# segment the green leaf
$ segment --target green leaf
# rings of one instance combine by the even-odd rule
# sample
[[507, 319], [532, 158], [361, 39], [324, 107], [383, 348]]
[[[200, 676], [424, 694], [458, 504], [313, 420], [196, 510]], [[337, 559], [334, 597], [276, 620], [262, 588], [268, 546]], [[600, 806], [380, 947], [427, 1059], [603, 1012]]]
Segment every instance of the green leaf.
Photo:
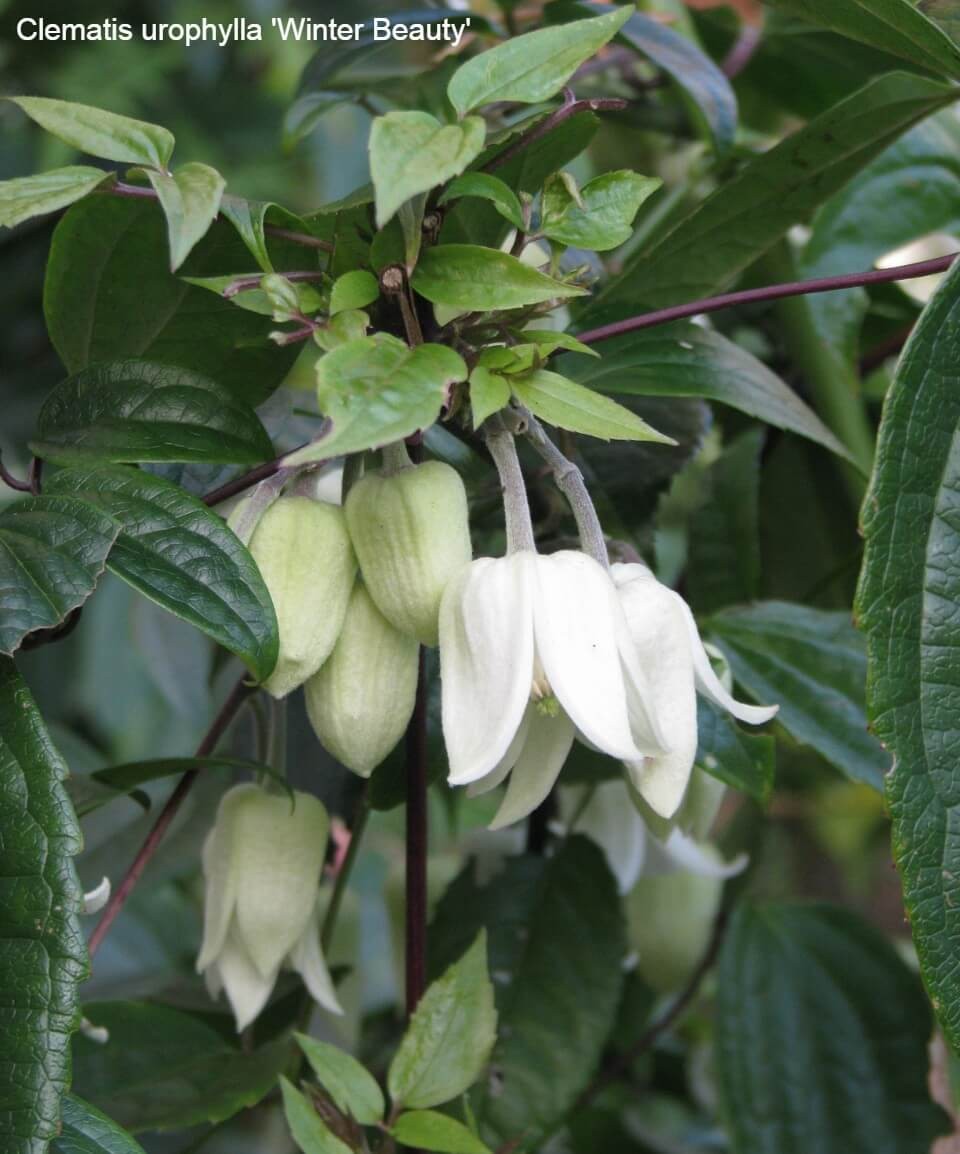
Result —
[[531, 342], [537, 345], [542, 356], [548, 357], [558, 350], [564, 350], [578, 353], [598, 359], [602, 355], [596, 350], [584, 344], [568, 333], [549, 330], [541, 330], [525, 329], [516, 332], [517, 339], [527, 342]]
[[416, 111], [393, 111], [375, 119], [371, 128], [369, 146], [371, 175], [376, 195], [376, 215], [378, 227], [382, 228], [405, 202], [420, 193], [425, 192], [461, 173], [483, 149], [486, 130], [485, 122], [479, 117], [470, 117], [455, 125], [445, 125], [428, 113]]
[[30, 446], [42, 458], [64, 463], [87, 460], [115, 462], [195, 462], [254, 464], [273, 456], [272, 443], [252, 408], [234, 398], [228, 389], [190, 370], [144, 361], [119, 361], [90, 367], [63, 382], [49, 394], [38, 417], [38, 438]]
[[217, 1123], [262, 1100], [275, 1086], [278, 1074], [292, 1057], [287, 1037], [248, 1053], [225, 1041], [222, 1034], [195, 1016], [167, 1006], [131, 1001], [111, 1001], [85, 1005], [85, 1014], [94, 1025], [108, 1029], [109, 1041], [104, 1045], [78, 1034], [74, 1043], [74, 1086], [79, 1094], [94, 1101], [121, 1124], [136, 1133], [152, 1130], [178, 1130], [208, 1122]]
[[117, 526], [105, 513], [78, 499], [46, 495], [14, 502], [0, 511], [0, 654], [12, 654], [31, 631], [54, 628], [89, 597], [105, 567], [107, 556], [118, 534]]
[[782, 1154], [788, 1150], [835, 1154], [927, 1154], [934, 1138], [945, 1130], [945, 1117], [931, 1101], [926, 1083], [931, 1017], [919, 983], [880, 932], [848, 911], [823, 905], [744, 905], [735, 914], [721, 951], [718, 980], [716, 1062], [721, 1102], [732, 1144], [738, 1154]]
[[166, 217], [169, 237], [171, 271], [176, 271], [199, 241], [208, 232], [219, 211], [226, 180], [212, 167], [199, 163], [189, 163], [171, 174], [147, 169], [147, 175], [157, 195]]
[[84, 197], [111, 175], [109, 171], [87, 166], [72, 166], [49, 171], [32, 176], [0, 182], [0, 227], [13, 227], [29, 219], [61, 209]]
[[343, 105], [356, 103], [362, 98], [361, 94], [341, 91], [322, 91], [308, 93], [295, 101], [286, 112], [283, 123], [283, 146], [285, 150], [291, 150], [309, 135], [314, 132], [328, 112]]
[[413, 1149], [442, 1152], [442, 1154], [492, 1154], [490, 1148], [478, 1138], [464, 1125], [455, 1119], [433, 1111], [412, 1111], [401, 1115], [390, 1134], [403, 1146]]
[[331, 422], [328, 434], [284, 459], [287, 467], [376, 447], [404, 438], [435, 423], [451, 385], [466, 379], [468, 369], [459, 355], [445, 346], [427, 344], [412, 348], [388, 334], [381, 333], [339, 346], [320, 359], [317, 366], [319, 408]]
[[292, 264], [302, 268], [304, 257], [304, 247], [280, 238], [270, 238], [266, 232], [267, 224], [311, 235], [321, 234], [318, 239], [331, 240], [313, 224], [277, 204], [270, 202], [249, 201], [226, 193], [221, 199], [220, 213], [236, 230], [247, 249], [264, 272], [275, 272], [269, 247], [272, 243], [275, 251], [287, 253]]
[[489, 416], [509, 404], [511, 397], [511, 387], [506, 378], [501, 374], [490, 370], [479, 364], [470, 375], [470, 396], [473, 426], [476, 430]]
[[446, 244], [426, 249], [411, 279], [413, 289], [432, 303], [465, 311], [483, 311], [506, 310], [553, 300], [565, 299], [585, 295], [585, 289], [555, 280], [507, 253], [472, 245]]
[[393, 1103], [417, 1109], [427, 1108], [448, 1102], [468, 1090], [479, 1078], [486, 1066], [496, 1039], [496, 1015], [493, 987], [488, 976], [486, 933], [481, 931], [472, 945], [441, 977], [430, 985], [414, 1013], [388, 1071], [388, 1088]]
[[68, 1093], [63, 1100], [62, 1125], [60, 1133], [52, 1142], [50, 1148], [52, 1154], [145, 1154], [137, 1141], [108, 1117], [89, 1103]]
[[867, 636], [869, 658], [868, 713], [876, 734], [895, 758], [887, 794], [893, 821], [893, 842], [921, 968], [935, 1008], [952, 1045], [960, 1045], [960, 977], [955, 964], [960, 936], [960, 908], [956, 904], [954, 878], [960, 868], [953, 830], [960, 770], [956, 756], [960, 651], [956, 644], [956, 607], [960, 594], [958, 505], [960, 498], [960, 404], [955, 375], [960, 346], [960, 269], [954, 268], [929, 303], [902, 356], [884, 408], [874, 474], [861, 516], [866, 549], [857, 600], [858, 619]]
[[351, 1154], [351, 1148], [334, 1135], [305, 1096], [290, 1083], [286, 1077], [281, 1076], [279, 1080], [282, 1093], [285, 1116], [295, 1142], [303, 1154]]
[[846, 776], [881, 790], [890, 759], [867, 729], [864, 698], [866, 656], [864, 643], [846, 612], [829, 612], [792, 604], [771, 601], [744, 608], [725, 610], [710, 618], [707, 627], [719, 640], [737, 679], [759, 703], [781, 705], [777, 719], [795, 739], [814, 748]]
[[125, 763], [94, 771], [89, 778], [117, 794], [134, 794], [140, 785], [171, 776], [178, 776], [192, 770], [217, 769], [232, 771], [241, 770], [269, 778], [293, 799], [293, 795], [284, 775], [267, 764], [244, 758], [207, 756], [203, 757], [170, 757]]
[[0, 1117], [0, 1139], [6, 1154], [43, 1154], [58, 1131], [62, 1097], [70, 1081], [70, 1036], [79, 1023], [79, 984], [88, 974], [87, 954], [79, 924], [82, 893], [72, 860], [82, 847], [81, 833], [63, 785], [68, 769], [52, 743], [30, 691], [9, 658], [0, 658], [0, 877], [0, 990], [0, 1035], [3, 1039], [3, 1063], [6, 1073]]
[[363, 309], [377, 299], [380, 291], [377, 279], [368, 270], [355, 270], [338, 277], [331, 290], [329, 314], [333, 316], [344, 311]]
[[522, 1135], [531, 1149], [537, 1148], [537, 1138], [555, 1128], [567, 1114], [596, 1071], [615, 1022], [623, 981], [622, 962], [627, 950], [618, 890], [601, 849], [584, 836], [571, 836], [550, 859], [525, 855], [510, 858], [487, 885], [477, 885], [474, 863], [468, 864], [440, 901], [430, 930], [431, 966], [439, 966], [459, 952], [481, 926], [489, 935], [491, 972], [497, 975], [496, 991], [501, 1027], [492, 1062], [499, 1075], [495, 1086], [480, 1085], [474, 1096], [483, 1136], [493, 1147]]
[[461, 117], [481, 105], [504, 101], [534, 104], [547, 100], [558, 92], [578, 68], [612, 38], [635, 11], [631, 5], [603, 16], [539, 30], [520, 36], [513, 37], [462, 65], [452, 77], [447, 90], [449, 99]]
[[910, 126], [958, 98], [960, 90], [914, 75], [893, 73], [874, 80], [754, 160], [663, 237], [653, 248], [645, 248], [625, 261], [623, 268], [593, 299], [583, 314], [593, 321], [617, 319], [641, 308], [675, 304], [708, 296], [722, 289], [767, 251], [794, 225], [807, 219], [813, 211]]
[[616, 402], [559, 374], [545, 370], [537, 370], [526, 375], [511, 378], [513, 391], [519, 400], [537, 416], [556, 427], [606, 440], [654, 441], [666, 444], [675, 444], [672, 439], [657, 432], [641, 418]]
[[110, 570], [156, 603], [195, 626], [243, 660], [258, 680], [268, 677], [276, 661], [278, 649], [277, 624], [271, 600], [253, 558], [221, 518], [178, 487], [158, 477], [120, 465], [61, 470], [45, 482], [45, 493], [79, 498], [99, 508], [119, 526], [119, 535], [107, 561]]
[[949, 36], [955, 43], [960, 37], [960, 6], [956, 0], [919, 0], [918, 9], [931, 20], [935, 21]]
[[942, 30], [909, 0], [844, 0], [843, 4], [830, 0], [770, 0], [773, 6], [791, 15], [910, 61], [923, 69], [960, 80], [960, 50]]
[[541, 231], [549, 238], [564, 245], [595, 251], [607, 251], [618, 247], [631, 237], [633, 220], [641, 205], [664, 183], [658, 178], [647, 178], [626, 169], [603, 174], [588, 182], [580, 192], [581, 203], [576, 202], [559, 173], [548, 182], [543, 191]]
[[447, 187], [439, 201], [441, 205], [460, 198], [477, 198], [489, 201], [503, 217], [518, 229], [524, 228], [523, 211], [520, 200], [512, 188], [501, 179], [489, 173], [472, 171], [458, 177]]
[[601, 343], [602, 359], [563, 356], [557, 363], [558, 370], [599, 392], [640, 396], [700, 397], [725, 404], [778, 428], [785, 429], [820, 444], [841, 456], [849, 457], [846, 449], [797, 394], [755, 357], [719, 333], [687, 323], [631, 333]]
[[175, 143], [173, 135], [165, 128], [81, 104], [39, 97], [6, 97], [21, 108], [30, 118], [54, 136], [80, 151], [93, 156], [122, 163], [140, 164], [164, 170], [168, 165]]
[[296, 1039], [320, 1084], [330, 1096], [340, 1111], [351, 1116], [362, 1125], [375, 1125], [383, 1119], [385, 1105], [383, 1093], [373, 1076], [359, 1062], [343, 1049], [302, 1034], [296, 1034]]
[[738, 726], [729, 713], [698, 695], [697, 702], [698, 726], [698, 746], [695, 764], [732, 788], [748, 795], [762, 805], [766, 805], [772, 796], [775, 773], [775, 738], [768, 734], [752, 733]]

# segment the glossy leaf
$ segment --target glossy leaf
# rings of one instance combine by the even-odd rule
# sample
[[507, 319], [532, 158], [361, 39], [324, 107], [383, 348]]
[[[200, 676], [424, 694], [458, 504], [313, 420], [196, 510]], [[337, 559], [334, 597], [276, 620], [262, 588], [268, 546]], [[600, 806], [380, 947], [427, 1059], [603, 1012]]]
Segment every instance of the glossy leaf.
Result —
[[447, 244], [428, 248], [422, 255], [411, 280], [415, 291], [434, 304], [464, 311], [483, 311], [506, 310], [544, 302], [582, 296], [586, 290], [554, 279], [507, 253], [472, 245]]
[[768, 734], [752, 732], [737, 725], [731, 715], [701, 696], [697, 698], [698, 733], [697, 765], [727, 785], [751, 797], [762, 805], [766, 805], [772, 795], [775, 772], [775, 738]]
[[72, 166], [49, 171], [32, 176], [7, 180], [0, 183], [0, 227], [13, 227], [29, 219], [64, 208], [85, 196], [111, 175], [108, 171], [88, 166]]
[[80, 499], [45, 495], [16, 502], [0, 510], [0, 654], [12, 654], [31, 631], [56, 627], [89, 597], [105, 567], [107, 556], [119, 532], [111, 517]]
[[797, 740], [812, 747], [847, 776], [881, 790], [890, 759], [874, 736], [868, 732], [864, 698], [866, 671], [865, 646], [847, 614], [770, 601], [748, 607], [721, 611], [709, 619], [708, 630], [719, 640], [737, 679], [758, 703], [779, 703], [780, 709], [776, 719]]
[[63, 463], [94, 460], [125, 463], [170, 461], [253, 464], [273, 456], [273, 446], [253, 409], [234, 398], [228, 389], [192, 371], [146, 361], [119, 361], [90, 367], [61, 383], [48, 397], [38, 417], [37, 439], [32, 444], [33, 451], [46, 459]]
[[280, 1082], [285, 1116], [293, 1138], [302, 1154], [351, 1154], [351, 1149], [335, 1135], [321, 1118], [308, 1099], [288, 1081], [287, 1077], [280, 1077]]
[[521, 36], [513, 37], [468, 61], [457, 70], [448, 87], [449, 99], [461, 117], [481, 105], [504, 101], [534, 104], [547, 100], [558, 92], [581, 64], [592, 56], [618, 32], [634, 10], [630, 5], [606, 15], [554, 27], [543, 28]]
[[296, 1039], [318, 1081], [340, 1110], [363, 1125], [375, 1125], [382, 1121], [385, 1108], [384, 1096], [376, 1080], [354, 1057], [341, 1048], [298, 1033]]
[[960, 865], [953, 827], [960, 770], [956, 756], [960, 655], [956, 642], [956, 607], [960, 594], [958, 505], [960, 501], [960, 400], [956, 386], [956, 366], [960, 348], [960, 270], [954, 269], [931, 301], [902, 356], [885, 406], [873, 479], [861, 514], [866, 550], [857, 601], [859, 621], [867, 636], [869, 657], [868, 710], [873, 728], [895, 758], [887, 794], [893, 821], [893, 843], [922, 972], [944, 1030], [953, 1045], [960, 1045], [960, 978], [955, 963], [960, 941], [960, 909], [956, 902], [954, 877]]
[[556, 373], [545, 370], [537, 370], [531, 373], [510, 378], [513, 391], [519, 400], [537, 416], [552, 426], [606, 440], [652, 441], [673, 444], [672, 439], [659, 433], [641, 418], [613, 400]]
[[512, 188], [502, 180], [492, 174], [483, 172], [468, 172], [454, 180], [443, 193], [439, 203], [444, 204], [460, 198], [479, 198], [490, 202], [502, 216], [516, 228], [521, 229], [524, 225], [522, 208], [519, 198]]
[[278, 644], [276, 620], [270, 597], [252, 557], [224, 522], [196, 499], [176, 486], [156, 476], [121, 466], [66, 469], [51, 476], [44, 487], [48, 494], [76, 497], [100, 509], [119, 526], [119, 535], [107, 561], [110, 570], [155, 602], [198, 628], [244, 661], [259, 681], [270, 675], [277, 658]]
[[162, 170], [166, 168], [174, 148], [174, 136], [165, 128], [82, 104], [39, 97], [22, 97], [6, 97], [16, 104], [34, 121], [53, 135], [79, 151], [97, 157], [122, 163], [147, 165]]
[[497, 1014], [494, 1005], [494, 991], [488, 975], [486, 934], [482, 930], [472, 945], [442, 976], [430, 985], [413, 1014], [388, 1071], [388, 1089], [393, 1103], [416, 1109], [424, 1109], [451, 1101], [469, 1089], [478, 1079], [486, 1066], [496, 1039]]
[[69, 1094], [64, 1097], [61, 1130], [50, 1146], [51, 1154], [144, 1154], [142, 1147], [134, 1138], [93, 1105]]
[[565, 183], [556, 176], [545, 185], [543, 196], [541, 230], [547, 237], [561, 244], [594, 251], [606, 251], [618, 247], [630, 238], [634, 218], [642, 204], [663, 184], [659, 178], [648, 178], [627, 170], [604, 173], [585, 184], [581, 190], [579, 203], [571, 195]]
[[147, 170], [147, 174], [161, 204], [166, 218], [169, 237], [171, 271], [177, 271], [193, 248], [210, 228], [218, 213], [225, 184], [224, 178], [212, 167], [199, 163], [190, 163], [171, 173]]
[[722, 1106], [733, 1147], [739, 1154], [782, 1154], [788, 1150], [836, 1154], [926, 1154], [947, 1120], [930, 1100], [926, 1082], [930, 1016], [919, 983], [883, 935], [849, 911], [823, 905], [742, 905], [735, 914], [722, 948], [718, 978], [716, 1067]]
[[412, 1111], [401, 1115], [391, 1130], [391, 1134], [402, 1146], [423, 1151], [437, 1151], [443, 1154], [492, 1154], [490, 1148], [472, 1133], [466, 1126], [449, 1116], [433, 1111]]
[[0, 1033], [3, 1039], [3, 1068], [6, 1072], [0, 1121], [2, 1148], [10, 1154], [44, 1154], [59, 1128], [62, 1096], [71, 1080], [70, 1036], [79, 1024], [79, 986], [88, 974], [87, 954], [79, 924], [82, 893], [72, 860], [82, 849], [81, 833], [63, 785], [68, 769], [50, 738], [32, 696], [11, 659], [0, 656], [0, 876], [3, 880], [0, 907], [0, 989]]
[[374, 302], [379, 297], [379, 285], [375, 277], [368, 270], [355, 270], [339, 277], [332, 286], [330, 298], [330, 315], [333, 316], [344, 311], [362, 309]]

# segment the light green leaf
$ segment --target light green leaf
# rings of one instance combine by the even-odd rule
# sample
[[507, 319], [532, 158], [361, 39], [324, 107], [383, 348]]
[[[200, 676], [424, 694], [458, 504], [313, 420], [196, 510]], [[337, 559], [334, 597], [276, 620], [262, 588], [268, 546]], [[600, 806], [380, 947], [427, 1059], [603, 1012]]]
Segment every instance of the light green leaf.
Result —
[[633, 220], [642, 204], [662, 186], [662, 179], [645, 177], [628, 170], [605, 173], [588, 182], [580, 192], [581, 204], [577, 203], [559, 174], [549, 180], [544, 189], [542, 210], [541, 231], [549, 238], [564, 245], [595, 251], [606, 251], [618, 247], [631, 237]]
[[282, 1093], [285, 1116], [292, 1135], [299, 1149], [305, 1154], [351, 1154], [351, 1149], [332, 1132], [305, 1096], [290, 1083], [286, 1077], [281, 1076], [279, 1080]]
[[370, 317], [364, 310], [347, 310], [331, 318], [328, 323], [315, 330], [313, 337], [314, 341], [319, 347], [328, 352], [345, 344], [365, 338], [370, 327]]
[[333, 285], [330, 298], [330, 316], [349, 310], [360, 310], [371, 304], [378, 298], [380, 290], [378, 280], [369, 271], [358, 269], [340, 276]]
[[425, 192], [461, 173], [482, 150], [487, 129], [481, 117], [470, 117], [456, 125], [445, 125], [428, 113], [416, 111], [394, 111], [375, 119], [371, 128], [369, 146], [371, 175], [375, 189], [377, 225], [381, 228], [387, 224], [403, 203], [420, 193]]
[[512, 389], [519, 400], [537, 416], [553, 426], [607, 440], [655, 441], [666, 444], [675, 444], [674, 440], [659, 433], [638, 416], [616, 402], [559, 374], [545, 370], [538, 370], [526, 376], [511, 378]]
[[0, 990], [0, 1019], [5, 1077], [0, 1124], [0, 1143], [6, 1154], [42, 1154], [59, 1130], [61, 1099], [70, 1082], [70, 1036], [80, 1022], [79, 985], [88, 975], [88, 958], [79, 922], [82, 893], [72, 860], [82, 847], [81, 833], [63, 784], [69, 770], [54, 747], [32, 696], [12, 660], [0, 656], [0, 780], [3, 784], [3, 803], [0, 807], [0, 875], [4, 879], [0, 907]]
[[84, 197], [105, 180], [113, 175], [109, 172], [89, 166], [72, 166], [49, 171], [32, 176], [0, 182], [0, 227], [13, 227], [26, 220], [61, 209]]
[[478, 429], [489, 416], [503, 408], [509, 403], [511, 396], [511, 386], [502, 374], [492, 371], [481, 364], [476, 366], [470, 376], [470, 398], [474, 430]]
[[558, 281], [525, 264], [510, 254], [478, 246], [454, 244], [445, 244], [428, 248], [422, 256], [411, 280], [413, 289], [432, 303], [464, 311], [483, 311], [506, 310], [544, 302], [586, 295], [585, 289]]
[[452, 1117], [433, 1111], [412, 1111], [401, 1115], [390, 1133], [403, 1147], [446, 1154], [492, 1154], [490, 1148], [478, 1138], [464, 1125]]
[[388, 1071], [388, 1087], [392, 1101], [414, 1109], [423, 1109], [443, 1104], [459, 1096], [475, 1083], [485, 1068], [496, 1039], [496, 1015], [493, 987], [488, 976], [486, 932], [481, 931], [471, 947], [436, 981], [431, 984], [414, 1013]]
[[520, 200], [512, 188], [501, 179], [491, 174], [483, 172], [468, 172], [454, 180], [447, 188], [438, 202], [444, 204], [460, 198], [477, 198], [486, 200], [493, 204], [497, 211], [517, 229], [524, 228], [523, 212]]
[[631, 4], [604, 16], [541, 29], [512, 38], [464, 63], [454, 74], [447, 89], [449, 99], [461, 117], [481, 105], [504, 101], [534, 104], [547, 100], [558, 92], [578, 67], [612, 39], [635, 11]]
[[122, 163], [141, 164], [163, 170], [167, 168], [175, 143], [173, 135], [165, 128], [85, 105], [40, 97], [5, 97], [16, 104], [34, 121], [53, 135], [80, 151], [97, 157]]
[[960, 870], [960, 852], [954, 832], [960, 805], [957, 733], [960, 650], [957, 645], [957, 606], [960, 600], [960, 396], [955, 382], [960, 346], [960, 268], [954, 267], [926, 308], [900, 360], [884, 409], [874, 473], [861, 517], [866, 549], [857, 600], [858, 619], [867, 636], [869, 658], [868, 715], [876, 734], [895, 757], [887, 794], [893, 821], [893, 844], [922, 973], [950, 1044], [960, 1047], [960, 972], [955, 964], [960, 948], [960, 915], [955, 880]]
[[169, 237], [171, 271], [177, 271], [195, 245], [208, 231], [219, 212], [225, 180], [213, 167], [198, 163], [189, 163], [172, 174], [147, 169], [146, 173], [158, 197], [166, 217]]
[[283, 460], [287, 467], [373, 448], [412, 435], [436, 422], [451, 385], [466, 379], [467, 369], [461, 357], [447, 346], [427, 344], [412, 348], [388, 334], [380, 333], [338, 346], [319, 360], [317, 370], [319, 409], [330, 421], [329, 433]]
[[525, 329], [518, 331], [514, 334], [518, 340], [536, 344], [545, 358], [559, 350], [563, 350], [578, 353], [595, 358], [601, 358], [601, 352], [583, 343], [570, 334], [551, 330], [541, 330]]
[[50, 1148], [52, 1154], [144, 1154], [142, 1147], [134, 1138], [103, 1113], [84, 1100], [69, 1094], [63, 1098], [62, 1123], [60, 1133], [52, 1142]]
[[377, 1082], [364, 1066], [343, 1049], [302, 1034], [295, 1034], [296, 1039], [308, 1061], [318, 1081], [342, 1112], [351, 1116], [362, 1125], [375, 1125], [382, 1120], [385, 1108], [384, 1096]]

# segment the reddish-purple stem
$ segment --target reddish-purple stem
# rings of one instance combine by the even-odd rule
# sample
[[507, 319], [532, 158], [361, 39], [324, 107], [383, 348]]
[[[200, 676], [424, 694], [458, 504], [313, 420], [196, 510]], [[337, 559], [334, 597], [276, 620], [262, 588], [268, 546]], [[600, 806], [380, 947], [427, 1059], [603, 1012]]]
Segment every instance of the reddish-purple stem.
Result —
[[484, 167], [484, 171], [491, 172], [503, 166], [517, 155], [565, 121], [578, 113], [586, 111], [620, 111], [627, 107], [628, 102], [620, 98], [600, 98], [577, 100], [568, 88], [564, 94], [564, 104], [518, 137], [511, 145], [488, 162]]

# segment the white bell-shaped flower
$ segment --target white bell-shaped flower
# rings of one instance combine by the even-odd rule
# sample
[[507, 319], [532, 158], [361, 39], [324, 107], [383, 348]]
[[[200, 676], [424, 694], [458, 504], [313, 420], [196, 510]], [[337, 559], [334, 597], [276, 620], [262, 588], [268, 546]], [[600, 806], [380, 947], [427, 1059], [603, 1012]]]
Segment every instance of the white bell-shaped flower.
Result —
[[313, 795], [295, 792], [293, 806], [288, 795], [270, 793], [258, 786], [248, 783], [229, 790], [220, 801], [215, 823], [204, 844], [202, 859], [206, 886], [203, 940], [197, 966], [214, 998], [224, 989], [233, 1009], [239, 1032], [255, 1019], [268, 1000], [282, 967], [297, 970], [315, 1001], [332, 1012], [342, 1013], [321, 949], [318, 892], [330, 824], [325, 808]]
[[664, 752], [624, 759], [635, 788], [656, 813], [666, 818], [675, 815], [687, 788], [697, 748], [697, 691], [742, 721], [756, 726], [770, 720], [780, 707], [748, 705], [735, 700], [714, 672], [691, 611], [681, 596], [659, 582], [644, 564], [615, 564], [611, 571], [628, 625], [635, 654], [645, 671], [651, 691], [653, 712], [664, 736]]
[[440, 641], [443, 729], [453, 786], [475, 783], [471, 792], [486, 792], [511, 776], [505, 798], [491, 828], [500, 828], [529, 814], [550, 793], [576, 735], [608, 756], [633, 763], [663, 754], [664, 749], [643, 670], [636, 659], [627, 624], [608, 572], [586, 554], [569, 550], [543, 556], [524, 548], [501, 559], [481, 558], [466, 566], [446, 589], [440, 610]]

